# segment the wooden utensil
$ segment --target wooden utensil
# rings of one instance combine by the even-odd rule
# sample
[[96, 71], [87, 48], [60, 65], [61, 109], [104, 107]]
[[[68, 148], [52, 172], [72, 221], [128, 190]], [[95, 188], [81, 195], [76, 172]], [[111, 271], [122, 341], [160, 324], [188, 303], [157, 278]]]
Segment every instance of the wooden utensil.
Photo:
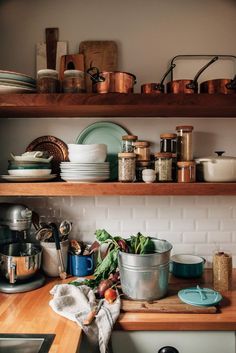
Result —
[[[118, 63], [118, 50], [117, 45], [115, 41], [84, 41], [80, 43], [79, 49], [79, 53], [84, 55], [84, 66], [85, 72], [92, 66], [97, 67], [101, 71], [115, 71], [119, 68], [117, 67]], [[92, 85], [89, 75], [86, 79], [86, 91], [91, 93], [92, 89]]]
[[104, 300], [102, 298], [97, 305], [89, 312], [86, 318], [83, 322], [83, 325], [87, 326], [91, 324], [95, 317], [98, 313], [103, 304]]
[[[67, 54], [67, 42], [63, 41], [58, 41], [58, 28], [46, 28], [45, 31], [47, 43], [45, 42], [40, 42], [36, 44], [36, 73], [40, 70], [50, 68], [48, 67], [47, 58], [49, 61], [49, 65], [52, 65], [58, 72], [60, 68], [60, 64], [61, 56], [62, 56]], [[47, 46], [48, 46], [50, 53], [53, 52], [53, 61], [52, 63], [49, 57], [47, 57]], [[56, 41], [56, 51], [55, 49], [55, 40]], [[56, 59], [55, 60], [55, 55], [56, 55]]]
[[67, 70], [74, 70], [72, 69], [83, 71], [85, 70], [84, 63], [84, 55], [82, 54], [74, 54], [70, 55], [65, 55], [61, 56], [60, 65], [59, 77], [61, 81], [64, 77], [64, 71]]
[[56, 68], [56, 57], [57, 43], [59, 35], [59, 29], [57, 28], [46, 28], [46, 45], [47, 63], [47, 68], [55, 70]]

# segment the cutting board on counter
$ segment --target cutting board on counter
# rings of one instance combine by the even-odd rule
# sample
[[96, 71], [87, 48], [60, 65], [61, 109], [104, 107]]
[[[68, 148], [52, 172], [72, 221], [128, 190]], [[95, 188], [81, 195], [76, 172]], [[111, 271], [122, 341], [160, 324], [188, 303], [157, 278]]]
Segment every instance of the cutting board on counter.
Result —
[[181, 302], [177, 294], [173, 295], [170, 295], [166, 297], [159, 300], [151, 301], [144, 301], [134, 300], [122, 299], [121, 311], [125, 312], [148, 313], [188, 313], [195, 314], [193, 313], [199, 314], [203, 313], [204, 314], [213, 314], [218, 312], [218, 308], [215, 306], [203, 307], [190, 305], [185, 303]]
[[[82, 41], [79, 46], [79, 53], [84, 55], [84, 59], [85, 71], [91, 67], [91, 66], [96, 67], [101, 71], [117, 71], [118, 59], [118, 50], [116, 41], [110, 41], [106, 40], [104, 41]], [[92, 89], [92, 83], [90, 78], [87, 74], [86, 81], [86, 91], [91, 93]]]

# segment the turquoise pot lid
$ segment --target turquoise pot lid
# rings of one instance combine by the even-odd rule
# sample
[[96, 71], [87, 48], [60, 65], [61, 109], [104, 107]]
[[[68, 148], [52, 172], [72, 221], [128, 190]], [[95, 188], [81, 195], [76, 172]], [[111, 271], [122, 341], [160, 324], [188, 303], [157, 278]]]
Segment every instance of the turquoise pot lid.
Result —
[[184, 302], [195, 306], [210, 306], [217, 305], [222, 299], [222, 295], [218, 292], [212, 289], [208, 288], [201, 288], [197, 285], [196, 287], [184, 289], [179, 291], [178, 294], [179, 298]]

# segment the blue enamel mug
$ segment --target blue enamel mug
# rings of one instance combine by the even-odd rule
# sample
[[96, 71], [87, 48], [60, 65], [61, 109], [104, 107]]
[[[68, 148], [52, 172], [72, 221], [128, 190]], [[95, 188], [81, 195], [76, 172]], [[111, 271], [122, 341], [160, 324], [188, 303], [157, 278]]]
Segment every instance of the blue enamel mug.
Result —
[[94, 258], [93, 254], [87, 255], [77, 255], [69, 253], [68, 256], [68, 273], [74, 276], [87, 276], [93, 274], [94, 270]]

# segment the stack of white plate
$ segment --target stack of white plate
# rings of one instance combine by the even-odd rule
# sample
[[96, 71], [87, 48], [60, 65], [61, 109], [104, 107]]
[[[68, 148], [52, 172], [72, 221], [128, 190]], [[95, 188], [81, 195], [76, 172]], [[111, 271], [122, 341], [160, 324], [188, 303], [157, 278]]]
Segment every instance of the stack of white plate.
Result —
[[29, 93], [36, 92], [36, 83], [35, 79], [31, 77], [21, 73], [10, 71], [8, 71], [0, 70], [0, 93]]
[[110, 172], [109, 166], [109, 162], [93, 163], [83, 163], [65, 162], [61, 162], [60, 166], [61, 170], [61, 179], [62, 179], [69, 182], [97, 182], [109, 180]]

